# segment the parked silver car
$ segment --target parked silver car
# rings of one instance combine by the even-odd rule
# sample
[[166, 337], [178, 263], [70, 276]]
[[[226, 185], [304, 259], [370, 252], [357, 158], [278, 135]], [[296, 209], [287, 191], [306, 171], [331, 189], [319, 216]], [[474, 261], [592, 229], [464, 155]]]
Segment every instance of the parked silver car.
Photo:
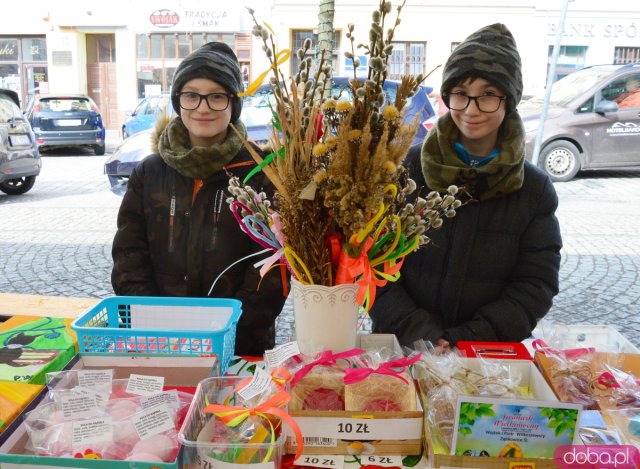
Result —
[[34, 134], [29, 123], [23, 115], [19, 107], [19, 97], [15, 91], [0, 88], [0, 191], [10, 195], [24, 194], [32, 188], [41, 169], [41, 161]]

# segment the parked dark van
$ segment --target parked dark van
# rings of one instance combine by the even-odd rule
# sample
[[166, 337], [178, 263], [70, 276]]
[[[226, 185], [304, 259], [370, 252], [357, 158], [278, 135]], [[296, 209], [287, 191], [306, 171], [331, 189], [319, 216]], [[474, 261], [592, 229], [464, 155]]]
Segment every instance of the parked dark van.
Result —
[[[581, 170], [610, 169], [640, 166], [640, 63], [623, 65], [602, 65], [587, 67], [564, 77], [553, 84], [548, 111], [541, 142], [538, 164], [554, 181], [569, 181]], [[518, 109], [524, 121], [526, 132], [526, 157], [531, 160], [542, 111], [543, 97], [535, 97], [521, 103]]]

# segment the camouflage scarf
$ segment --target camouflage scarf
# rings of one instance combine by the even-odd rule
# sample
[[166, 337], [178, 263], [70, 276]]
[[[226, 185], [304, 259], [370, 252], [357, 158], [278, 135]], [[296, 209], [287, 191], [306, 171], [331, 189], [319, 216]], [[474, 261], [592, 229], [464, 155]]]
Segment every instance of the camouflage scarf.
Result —
[[[190, 178], [205, 179], [219, 171], [234, 158], [243, 147], [243, 144], [237, 135], [230, 128], [224, 142], [207, 147], [190, 147], [188, 132], [179, 116], [170, 121], [160, 136], [158, 142], [158, 150], [165, 163], [182, 175]], [[234, 125], [246, 139], [246, 129], [243, 123], [239, 120]]]
[[454, 148], [454, 143], [458, 138], [459, 132], [449, 113], [439, 118], [435, 127], [428, 135], [423, 144], [421, 155], [422, 170], [427, 184], [430, 189], [443, 192], [452, 184], [465, 187], [476, 200], [482, 201], [519, 190], [522, 186], [524, 177], [524, 128], [518, 112], [513, 112], [505, 117], [498, 139], [500, 153], [487, 165], [477, 168], [470, 168], [460, 159]]

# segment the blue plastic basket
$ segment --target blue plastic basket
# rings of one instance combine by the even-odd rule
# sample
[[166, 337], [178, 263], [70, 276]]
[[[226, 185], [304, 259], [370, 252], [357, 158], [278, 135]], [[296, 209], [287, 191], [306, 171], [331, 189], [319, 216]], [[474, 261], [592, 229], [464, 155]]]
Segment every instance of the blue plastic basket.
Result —
[[113, 296], [104, 299], [72, 322], [71, 327], [77, 333], [79, 350], [84, 353], [132, 353], [209, 355], [214, 354], [219, 357], [221, 374], [225, 373], [230, 361], [234, 354], [236, 327], [242, 313], [241, 302], [235, 299], [168, 297]]

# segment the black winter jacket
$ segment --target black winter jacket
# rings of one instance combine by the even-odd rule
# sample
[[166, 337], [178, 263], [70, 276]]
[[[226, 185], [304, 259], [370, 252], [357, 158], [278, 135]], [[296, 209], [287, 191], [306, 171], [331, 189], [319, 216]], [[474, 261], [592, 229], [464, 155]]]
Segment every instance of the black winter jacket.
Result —
[[[460, 208], [454, 218], [446, 220], [442, 228], [430, 234], [431, 243], [406, 257], [399, 281], [382, 289], [371, 311], [374, 332], [395, 333], [403, 344], [411, 345], [417, 339], [435, 340], [443, 336], [453, 344], [461, 340], [494, 341], [520, 341], [530, 336], [538, 320], [546, 314], [552, 305], [552, 299], [558, 292], [561, 239], [558, 222], [554, 214], [558, 202], [555, 190], [548, 177], [525, 160], [523, 187], [518, 191], [479, 203], [470, 203]], [[420, 162], [420, 145], [410, 150], [406, 163], [419, 188], [424, 186], [423, 197], [428, 193]]]
[[[226, 201], [228, 194], [228, 175], [221, 171], [206, 179], [192, 204], [194, 179], [182, 176], [164, 162], [157, 152], [143, 160], [133, 172], [119, 211], [117, 221], [118, 229], [114, 239], [112, 251], [114, 261], [112, 284], [116, 295], [237, 298], [242, 301], [243, 312], [237, 328], [235, 354], [260, 356], [275, 344], [275, 320], [281, 311], [285, 300], [278, 269], [274, 268], [260, 281], [258, 270], [252, 266], [262, 257], [252, 257], [235, 265], [222, 275], [211, 294], [208, 293], [214, 279], [226, 268], [248, 254], [262, 250], [239, 227]], [[242, 149], [227, 166], [228, 170], [242, 179], [255, 164], [247, 150]], [[259, 178], [253, 177], [255, 188], [261, 190]], [[175, 213], [171, 215], [172, 195], [175, 196]]]

